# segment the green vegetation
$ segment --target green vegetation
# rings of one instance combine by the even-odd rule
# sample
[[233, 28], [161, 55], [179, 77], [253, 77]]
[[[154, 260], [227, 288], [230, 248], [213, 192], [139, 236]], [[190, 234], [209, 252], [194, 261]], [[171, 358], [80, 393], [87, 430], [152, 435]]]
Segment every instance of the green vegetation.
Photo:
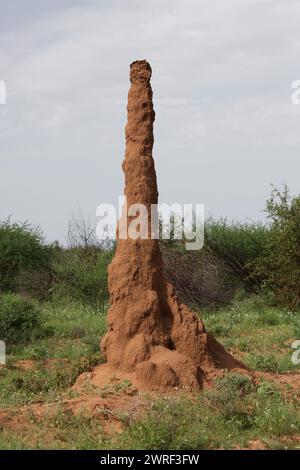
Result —
[[250, 263], [254, 263], [261, 255], [264, 252], [267, 241], [269, 235], [269, 231], [267, 227], [261, 224], [239, 223], [229, 222], [225, 219], [215, 221], [210, 217], [205, 226], [205, 243], [207, 248], [231, 267], [247, 288], [252, 290], [258, 287], [261, 281], [259, 277], [253, 275], [250, 267]]
[[[166, 273], [181, 297], [187, 302], [201, 308], [211, 305], [218, 306], [230, 303], [238, 286], [251, 293], [255, 292], [267, 296], [273, 305], [296, 310], [300, 305], [300, 198], [290, 196], [286, 187], [281, 191], [274, 188], [266, 205], [269, 223], [265, 225], [253, 223], [241, 223], [229, 222], [225, 219], [218, 220], [208, 219], [205, 228], [205, 246], [200, 252], [192, 253], [184, 251], [184, 242], [172, 239], [161, 241], [166, 267]], [[0, 223], [0, 292], [14, 292], [33, 297], [42, 301], [61, 301], [65, 303], [75, 301], [103, 311], [108, 301], [107, 268], [113, 256], [114, 248], [109, 242], [97, 243], [91, 226], [82, 216], [72, 219], [69, 228], [69, 248], [61, 248], [58, 244], [46, 245], [40, 231], [32, 228], [29, 224], [19, 224], [8, 221]]]
[[213, 391], [200, 394], [193, 400], [186, 398], [165, 398], [157, 400], [150, 405], [148, 412], [144, 417], [128, 427], [124, 433], [113, 443], [116, 448], [151, 449], [198, 449], [243, 447], [252, 439], [259, 438], [267, 447], [272, 437], [293, 434], [300, 430], [300, 417], [293, 404], [289, 403], [278, 390], [268, 383], [263, 383], [257, 387], [253, 385], [249, 378], [236, 374], [229, 374], [217, 380]]
[[[267, 207], [270, 223], [266, 225], [230, 223], [225, 220], [209, 220], [206, 226], [206, 245], [201, 252], [190, 253], [184, 252], [182, 243], [175, 240], [162, 243], [166, 274], [183, 300], [200, 312], [207, 329], [230, 351], [252, 369], [263, 372], [261, 380], [252, 381], [248, 376], [231, 373], [217, 378], [213, 387], [201, 393], [192, 395], [178, 393], [158, 398], [140, 395], [138, 409], [110, 410], [103, 408], [97, 416], [80, 413], [76, 416], [63, 406], [66, 400], [77, 396], [72, 386], [80, 374], [103, 362], [99, 349], [99, 340], [106, 330], [106, 315], [108, 304], [107, 267], [113, 255], [113, 246], [97, 244], [89, 224], [82, 218], [74, 218], [69, 228], [70, 247], [46, 244], [40, 232], [27, 224], [16, 224], [8, 220], [0, 224], [0, 339], [6, 341], [7, 364], [0, 367], [0, 415], [9, 411], [17, 416], [22, 407], [26, 408], [30, 425], [24, 428], [0, 426], [0, 449], [48, 448], [85, 449], [192, 449], [261, 447], [270, 448], [300, 448], [300, 390], [292, 385], [300, 368], [291, 361], [293, 340], [300, 339], [299, 301], [300, 297], [300, 244], [299, 197], [292, 198], [285, 187], [283, 191], [273, 190]], [[104, 400], [113, 397], [131, 396], [131, 382], [124, 380], [99, 389], [93, 385], [88, 392]], [[30, 408], [40, 402], [55, 405], [55, 412], [47, 414], [40, 421]], [[120, 432], [108, 431], [105, 422], [113, 413], [113, 422], [118, 422]], [[286, 374], [277, 387], [273, 379], [277, 373]]]
[[18, 277], [23, 271], [30, 272], [40, 271], [48, 267], [50, 260], [50, 256], [53, 247], [45, 244], [41, 231], [27, 223], [12, 223], [9, 219], [0, 223], [0, 291], [15, 290], [17, 286]]
[[23, 360], [35, 360], [48, 358], [55, 359], [62, 359], [75, 360], [93, 355], [99, 351], [99, 337], [104, 334], [106, 327], [106, 317], [105, 312], [93, 309], [89, 306], [85, 306], [79, 303], [61, 304], [57, 304], [53, 302], [44, 303], [41, 313], [40, 324], [31, 337], [30, 341], [21, 342], [12, 345], [9, 349], [9, 357], [12, 361]]
[[[42, 307], [40, 325], [29, 341], [12, 345], [6, 367], [0, 368], [0, 411], [13, 409], [18, 406], [44, 402], [56, 404], [57, 412], [44, 418], [41, 422], [32, 416], [29, 431], [14, 431], [3, 428], [0, 432], [0, 449], [18, 448], [125, 449], [195, 449], [218, 448], [244, 448], [257, 441], [266, 448], [297, 448], [300, 444], [294, 438], [300, 431], [299, 394], [290, 393], [288, 384], [284, 390], [265, 380], [255, 384], [246, 376], [231, 373], [217, 379], [213, 388], [194, 396], [180, 395], [161, 398], [141, 397], [139, 412], [135, 417], [129, 409], [115, 414], [122, 427], [122, 433], [108, 433], [101, 420], [83, 413], [76, 416], [60, 407], [66, 398], [76, 397], [76, 393], [69, 388], [81, 373], [102, 362], [98, 346], [99, 336], [105, 333], [106, 322], [104, 313], [78, 303], [65, 305], [49, 302]], [[237, 300], [229, 307], [201, 312], [208, 330], [214, 334], [228, 349], [250, 366], [266, 372], [283, 372], [292, 374], [299, 371], [299, 367], [291, 363], [291, 345], [298, 327], [297, 314], [269, 306], [260, 295], [246, 296], [240, 292]], [[131, 384], [127, 380], [90, 392], [104, 399], [111, 396], [126, 394]], [[21, 366], [24, 359], [27, 367]]]
[[291, 360], [291, 344], [294, 338], [298, 338], [300, 326], [300, 321], [299, 312], [293, 313], [277, 307], [270, 306], [266, 300], [261, 296], [257, 295], [253, 295], [235, 301], [231, 306], [213, 311], [209, 309], [201, 312], [201, 316], [205, 323], [207, 329], [218, 338], [225, 347], [234, 351], [234, 355], [241, 359], [244, 363], [253, 369], [272, 372], [285, 372], [299, 369], [299, 366], [294, 365]]
[[53, 297], [62, 299], [66, 302], [74, 300], [81, 302], [85, 305], [90, 305], [96, 308], [103, 309], [108, 301], [107, 274], [107, 267], [112, 257], [112, 251], [106, 251], [93, 247], [77, 247], [60, 251], [52, 262], [53, 275], [55, 279], [53, 286]]
[[256, 262], [252, 262], [253, 274], [259, 276], [263, 279], [264, 287], [274, 293], [275, 299], [278, 304], [285, 305], [292, 309], [297, 308], [300, 304], [300, 197], [291, 197], [286, 187], [281, 191], [274, 188], [270, 198], [267, 202], [267, 208], [268, 216], [271, 222], [269, 233], [266, 243], [265, 249]]
[[8, 293], [0, 295], [0, 338], [8, 344], [15, 343], [23, 339], [39, 325], [40, 317], [40, 309], [36, 303], [22, 298], [16, 294]]
[[[300, 430], [300, 417], [296, 403], [290, 400], [271, 383], [264, 381], [259, 385], [254, 385], [250, 379], [241, 375], [232, 373], [217, 379], [213, 390], [204, 392], [193, 397], [183, 396], [164, 397], [154, 399], [144, 398], [143, 409], [138, 418], [132, 419], [129, 413], [118, 416], [123, 428], [121, 433], [107, 433], [96, 418], [83, 413], [75, 416], [70, 411], [59, 409], [54, 416], [48, 415], [42, 422], [32, 418], [30, 429], [30, 433], [20, 436], [16, 433], [6, 430], [0, 431], [0, 449], [25, 448], [45, 448], [45, 442], [47, 448], [72, 449], [130, 449], [163, 450], [208, 449], [212, 448], [223, 449], [245, 448], [250, 443], [258, 441], [265, 448], [299, 448], [293, 438]], [[52, 437], [49, 442], [49, 431]]]
[[67, 361], [59, 360], [54, 363], [54, 367], [46, 367], [46, 363], [42, 361], [37, 362], [35, 366], [27, 370], [20, 368], [14, 363], [10, 362], [7, 367], [0, 370], [1, 383], [0, 388], [0, 407], [7, 407], [43, 401], [58, 401], [61, 397], [60, 393], [74, 384], [78, 376], [84, 372], [91, 370], [92, 367], [103, 362], [102, 355], [98, 353], [87, 357], [83, 357], [79, 359], [71, 361]]
[[65, 303], [76, 301], [100, 309], [104, 308], [108, 300], [107, 275], [107, 267], [111, 260], [113, 253], [113, 249], [110, 245], [107, 249], [94, 245], [79, 245], [68, 248], [62, 248], [56, 243], [50, 245], [46, 244], [40, 230], [32, 227], [27, 223], [12, 223], [8, 220], [0, 224], [0, 292], [13, 292], [42, 301], [60, 301]]
[[280, 305], [295, 310], [300, 306], [300, 196], [291, 197], [286, 186], [281, 190], [273, 188], [270, 198], [266, 204], [266, 210], [269, 221], [269, 225], [229, 223], [225, 220], [209, 220], [205, 228], [206, 244], [207, 248], [231, 267], [236, 274], [241, 280], [245, 288], [253, 291], [267, 293], [276, 305]]

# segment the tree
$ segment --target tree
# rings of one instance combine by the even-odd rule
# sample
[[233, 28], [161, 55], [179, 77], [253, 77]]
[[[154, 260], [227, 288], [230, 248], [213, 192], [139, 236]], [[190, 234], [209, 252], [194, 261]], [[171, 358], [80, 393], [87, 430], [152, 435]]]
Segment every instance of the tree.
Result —
[[259, 257], [254, 265], [254, 271], [263, 278], [265, 287], [272, 290], [278, 303], [285, 305], [293, 309], [299, 307], [300, 303], [300, 196], [291, 197], [288, 189], [285, 185], [281, 191], [274, 187], [265, 208], [270, 222], [270, 232], [267, 240], [265, 252]]

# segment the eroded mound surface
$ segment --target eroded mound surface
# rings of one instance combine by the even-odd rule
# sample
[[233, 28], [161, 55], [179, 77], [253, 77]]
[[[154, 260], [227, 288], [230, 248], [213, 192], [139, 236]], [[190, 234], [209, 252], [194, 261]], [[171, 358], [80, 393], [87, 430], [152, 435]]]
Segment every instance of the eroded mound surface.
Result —
[[125, 176], [125, 193], [128, 209], [136, 204], [143, 204], [148, 210], [148, 239], [119, 237], [120, 227], [127, 230], [134, 217], [129, 216], [125, 206], [119, 224], [118, 239], [116, 254], [109, 268], [109, 285], [111, 304], [108, 316], [108, 332], [102, 340], [101, 346], [110, 366], [124, 371], [135, 372], [138, 381], [146, 385], [149, 389], [183, 387], [198, 388], [202, 386], [205, 369], [222, 368], [244, 368], [242, 364], [233, 358], [213, 337], [206, 333], [203, 323], [186, 305], [180, 303], [172, 287], [164, 278], [162, 257], [157, 239], [151, 239], [151, 205], [158, 203], [158, 195], [155, 168], [152, 156], [153, 139], [153, 124], [155, 117], [152, 100], [152, 91], [150, 83], [151, 67], [147, 61], [137, 61], [131, 64], [130, 78], [131, 82], [128, 98], [128, 120], [126, 128], [126, 150], [123, 165]]

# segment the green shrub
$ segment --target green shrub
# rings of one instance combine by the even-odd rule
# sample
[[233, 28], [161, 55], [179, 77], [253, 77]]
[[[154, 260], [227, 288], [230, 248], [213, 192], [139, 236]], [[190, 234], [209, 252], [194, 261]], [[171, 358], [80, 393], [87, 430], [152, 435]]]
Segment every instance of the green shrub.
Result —
[[75, 300], [102, 310], [107, 302], [109, 297], [107, 282], [107, 268], [112, 256], [112, 251], [105, 251], [95, 247], [77, 247], [65, 250], [62, 250], [53, 262], [52, 267], [55, 280], [54, 293], [57, 297], [69, 300]]
[[258, 291], [261, 287], [272, 302], [295, 310], [300, 306], [300, 196], [292, 197], [286, 186], [281, 190], [273, 188], [269, 199], [266, 204], [266, 210], [270, 221], [269, 225], [255, 224], [229, 223], [224, 219], [216, 221], [209, 219], [206, 224], [205, 231], [205, 239], [206, 247], [231, 267], [244, 283], [246, 287]]
[[9, 343], [15, 343], [24, 338], [35, 328], [40, 324], [40, 311], [36, 304], [31, 301], [23, 299], [18, 295], [10, 293], [0, 295], [0, 339]]
[[49, 264], [51, 249], [52, 248], [44, 244], [44, 240], [40, 230], [31, 226], [27, 223], [17, 224], [8, 220], [0, 223], [0, 291], [14, 290], [16, 286], [16, 277], [23, 271], [35, 271], [43, 269]]
[[295, 309], [300, 306], [300, 197], [291, 197], [287, 188], [287, 186], [281, 191], [274, 188], [268, 201], [266, 209], [271, 223], [268, 237], [266, 243], [265, 250], [259, 257], [252, 261], [251, 266], [254, 276], [258, 276], [263, 279], [265, 288], [270, 289], [274, 294], [277, 303], [284, 305], [292, 309]]
[[227, 265], [231, 267], [248, 288], [256, 288], [260, 283], [259, 275], [255, 276], [249, 268], [249, 263], [258, 258], [264, 252], [269, 233], [268, 228], [259, 223], [255, 224], [228, 222], [225, 218], [215, 221], [211, 218], [205, 223], [205, 246], [209, 249], [218, 257], [224, 261]]

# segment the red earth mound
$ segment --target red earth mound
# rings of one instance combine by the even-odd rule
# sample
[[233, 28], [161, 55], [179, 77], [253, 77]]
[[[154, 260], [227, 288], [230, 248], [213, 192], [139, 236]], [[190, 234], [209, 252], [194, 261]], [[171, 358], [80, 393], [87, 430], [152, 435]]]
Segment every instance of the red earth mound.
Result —
[[126, 129], [126, 149], [123, 167], [125, 178], [125, 193], [128, 209], [136, 204], [143, 204], [148, 210], [148, 239], [120, 237], [120, 227], [128, 227], [133, 219], [124, 206], [117, 233], [118, 243], [115, 256], [109, 268], [109, 285], [111, 305], [108, 315], [108, 331], [100, 344], [109, 364], [113, 369], [131, 372], [135, 372], [138, 381], [149, 389], [165, 389], [177, 387], [201, 388], [206, 369], [221, 368], [244, 368], [244, 366], [229, 354], [205, 329], [203, 322], [185, 305], [180, 303], [172, 287], [165, 279], [163, 273], [163, 260], [157, 239], [151, 239], [151, 205], [158, 203], [158, 195], [156, 175], [152, 153], [154, 139], [153, 134], [153, 125], [155, 117], [152, 100], [152, 92], [150, 81], [152, 71], [149, 63], [143, 60], [131, 63], [130, 74], [131, 85], [128, 97], [128, 119]]

